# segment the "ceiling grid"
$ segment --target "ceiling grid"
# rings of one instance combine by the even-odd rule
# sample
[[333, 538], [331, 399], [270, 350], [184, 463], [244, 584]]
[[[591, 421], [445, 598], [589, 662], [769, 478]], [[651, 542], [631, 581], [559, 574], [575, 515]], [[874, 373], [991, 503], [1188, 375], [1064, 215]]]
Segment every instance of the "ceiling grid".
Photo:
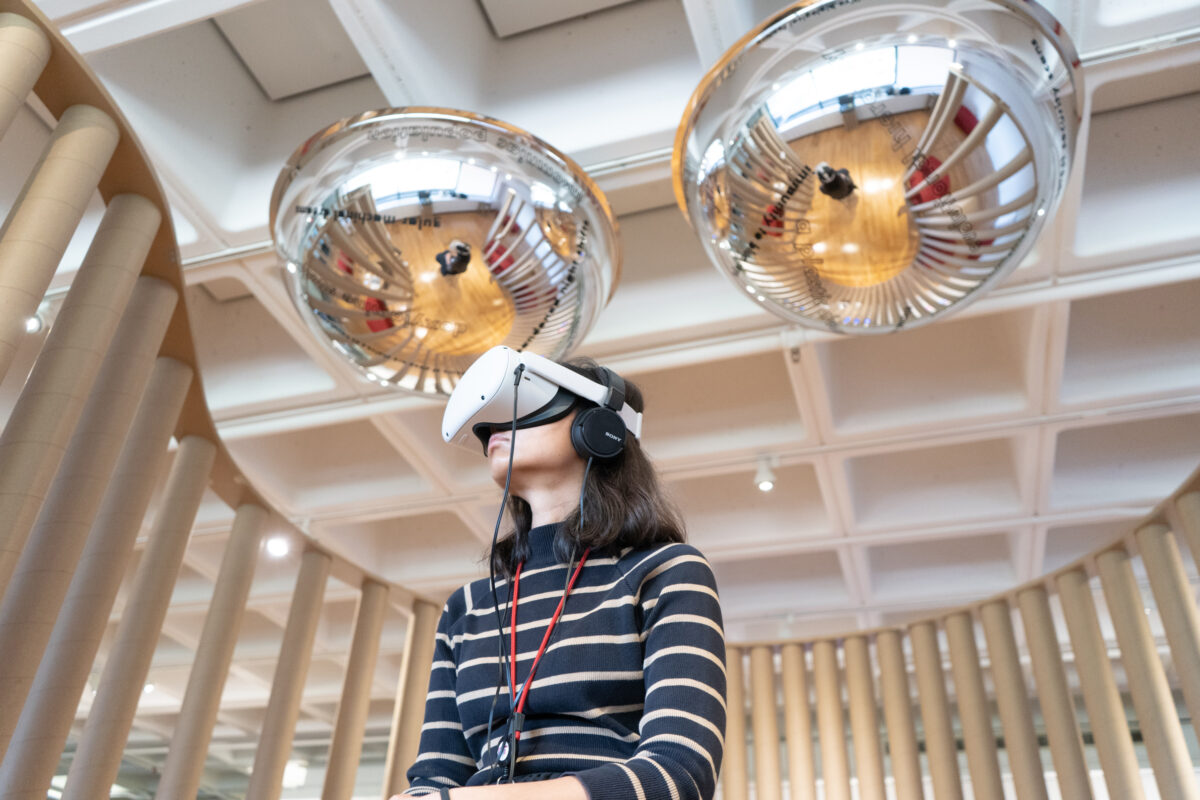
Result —
[[[323, 544], [411, 589], [438, 598], [481, 574], [499, 497], [482, 460], [441, 444], [438, 405], [368, 384], [317, 342], [291, 304], [279, 259], [265, 247], [270, 189], [289, 152], [319, 128], [372, 102], [466, 105], [536, 132], [593, 170], [620, 218], [626, 272], [599, 324], [579, 350], [614, 366], [648, 389], [645, 442], [700, 547], [715, 565], [731, 641], [814, 635], [905, 622], [937, 607], [974, 600], [1060, 566], [1115, 534], [1183, 480], [1200, 451], [1200, 177], [1200, 2], [1162, 6], [1070, 0], [1046, 4], [1065, 23], [1083, 53], [1084, 111], [1075, 166], [1062, 205], [1025, 263], [988, 297], [947, 322], [888, 337], [844, 339], [789, 327], [743, 296], [712, 267], [671, 199], [668, 164], [675, 123], [707, 66], [750, 25], [784, 6], [772, 0], [636, 0], [499, 38], [476, 0], [428, 4], [417, 20], [400, 0], [330, 0], [321, 7], [336, 16], [370, 76], [269, 99], [243, 64], [285, 64], [295, 43], [269, 29], [273, 0], [164, 0], [158, 3], [44, 0], [137, 127], [165, 183], [181, 238], [197, 354], [219, 432], [264, 497]], [[249, 768], [299, 561], [295, 552], [276, 560], [262, 553], [210, 763], [208, 791], [222, 797], [222, 773]], [[209, 496], [203, 505], [160, 645], [131, 745], [145, 766], [161, 763], [233, 514]], [[295, 751], [318, 753], [331, 733], [357, 590], [333, 579], [327, 593]], [[390, 608], [375, 678], [368, 737], [380, 761], [407, 632], [406, 614]], [[30, 165], [0, 164], [0, 213], [6, 210]], [[53, 284], [51, 303], [59, 303], [83, 253], [70, 249]], [[212, 19], [244, 13], [245, 34], [222, 43]], [[32, 109], [13, 130], [39, 146], [48, 133]], [[19, 361], [0, 391], [2, 419], [28, 366]], [[773, 492], [758, 492], [753, 473], [765, 457], [778, 477]], [[94, 227], [102, 208], [92, 208], [82, 227]]]

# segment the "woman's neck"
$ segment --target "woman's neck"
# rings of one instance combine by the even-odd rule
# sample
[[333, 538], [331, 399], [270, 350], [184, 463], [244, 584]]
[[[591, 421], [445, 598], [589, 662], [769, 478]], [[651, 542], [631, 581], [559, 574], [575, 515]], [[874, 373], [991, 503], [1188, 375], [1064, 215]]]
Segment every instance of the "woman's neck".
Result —
[[533, 527], [560, 522], [566, 518], [578, 504], [580, 491], [582, 484], [582, 464], [579, 474], [565, 478], [559, 473], [554, 480], [545, 482], [533, 481], [513, 492], [528, 503], [531, 510], [531, 523]]

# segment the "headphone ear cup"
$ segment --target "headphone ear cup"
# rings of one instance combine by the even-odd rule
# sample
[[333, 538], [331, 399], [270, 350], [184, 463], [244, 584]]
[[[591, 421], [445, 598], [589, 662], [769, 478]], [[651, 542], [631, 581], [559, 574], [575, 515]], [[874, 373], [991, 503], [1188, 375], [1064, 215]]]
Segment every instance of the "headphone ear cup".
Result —
[[574, 418], [571, 428], [571, 441], [577, 453], [584, 458], [593, 458], [608, 459], [619, 455], [623, 450], [626, 434], [626, 425], [620, 415], [609, 409], [600, 406], [579, 411]]

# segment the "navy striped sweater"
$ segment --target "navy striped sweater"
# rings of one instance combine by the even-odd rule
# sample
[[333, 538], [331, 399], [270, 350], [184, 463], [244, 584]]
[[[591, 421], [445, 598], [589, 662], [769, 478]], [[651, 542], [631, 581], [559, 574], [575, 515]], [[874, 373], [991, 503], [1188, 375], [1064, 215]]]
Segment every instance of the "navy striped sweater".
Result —
[[[539, 666], [526, 703], [526, 718], [518, 749], [516, 774], [569, 773], [580, 779], [592, 800], [709, 800], [714, 794], [722, 756], [726, 709], [725, 649], [720, 607], [711, 568], [697, 549], [685, 544], [669, 544], [606, 556], [593, 553], [587, 560]], [[488, 580], [478, 580], [456, 591], [447, 602], [439, 623], [418, 758], [408, 772], [410, 797], [437, 793], [439, 788], [492, 783], [498, 775], [495, 752], [508, 724], [510, 704], [507, 688], [497, 698], [491, 748], [485, 745], [488, 716], [498, 680], [496, 622]], [[550, 524], [530, 531], [531, 556], [521, 574], [517, 627], [517, 682], [522, 685], [568, 578], [568, 565], [555, 562], [552, 545], [558, 527]], [[502, 616], [507, 610], [508, 585], [498, 582]]]

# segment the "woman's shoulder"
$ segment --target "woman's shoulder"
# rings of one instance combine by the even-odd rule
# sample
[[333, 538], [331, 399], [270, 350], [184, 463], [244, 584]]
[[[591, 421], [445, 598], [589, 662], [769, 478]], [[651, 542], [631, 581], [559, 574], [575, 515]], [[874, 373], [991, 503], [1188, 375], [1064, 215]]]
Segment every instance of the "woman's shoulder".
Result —
[[491, 614], [492, 604], [490, 584], [488, 578], [480, 578], [467, 583], [452, 592], [445, 603], [442, 613], [447, 623], [452, 625], [465, 618], [479, 613], [484, 607]]
[[623, 551], [618, 558], [618, 566], [631, 584], [636, 585], [643, 580], [661, 575], [666, 572], [680, 572], [697, 573], [708, 576], [712, 574], [711, 566], [701, 551], [691, 544], [684, 542], [676, 543], [661, 543], [642, 548], [633, 548]]

